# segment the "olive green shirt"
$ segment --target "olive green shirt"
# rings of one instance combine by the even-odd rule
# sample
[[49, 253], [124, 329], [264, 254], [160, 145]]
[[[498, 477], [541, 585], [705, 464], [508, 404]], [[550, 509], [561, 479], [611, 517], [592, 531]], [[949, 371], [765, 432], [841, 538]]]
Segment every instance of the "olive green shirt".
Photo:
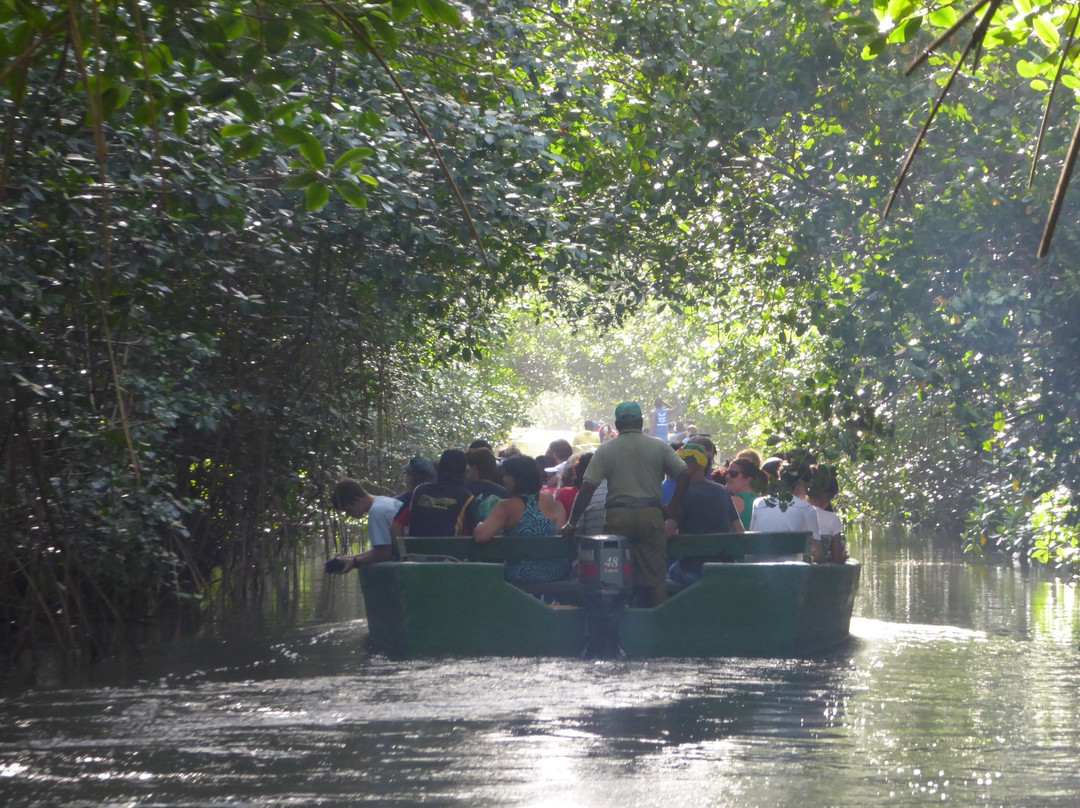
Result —
[[666, 442], [645, 435], [639, 430], [624, 430], [613, 440], [598, 447], [585, 472], [584, 482], [597, 485], [603, 480], [608, 480], [606, 507], [626, 506], [637, 507], [652, 505], [662, 507], [663, 501], [661, 486], [665, 473], [676, 479], [686, 468], [686, 464]]

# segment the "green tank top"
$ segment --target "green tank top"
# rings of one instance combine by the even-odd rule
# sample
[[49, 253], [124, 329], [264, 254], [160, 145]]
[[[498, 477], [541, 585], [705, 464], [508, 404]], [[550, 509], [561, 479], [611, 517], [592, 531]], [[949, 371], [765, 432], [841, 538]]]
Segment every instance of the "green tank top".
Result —
[[734, 495], [739, 497], [744, 501], [744, 506], [740, 515], [740, 519], [745, 530], [749, 530], [751, 521], [754, 502], [759, 495], [754, 492], [739, 493]]

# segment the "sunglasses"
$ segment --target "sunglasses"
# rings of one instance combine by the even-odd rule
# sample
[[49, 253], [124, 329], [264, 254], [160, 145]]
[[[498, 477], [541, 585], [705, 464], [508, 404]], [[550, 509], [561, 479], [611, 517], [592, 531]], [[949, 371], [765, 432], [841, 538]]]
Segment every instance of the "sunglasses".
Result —
[[734, 470], [728, 470], [726, 473], [726, 477], [730, 479], [731, 478], [738, 478], [740, 475], [738, 471]]

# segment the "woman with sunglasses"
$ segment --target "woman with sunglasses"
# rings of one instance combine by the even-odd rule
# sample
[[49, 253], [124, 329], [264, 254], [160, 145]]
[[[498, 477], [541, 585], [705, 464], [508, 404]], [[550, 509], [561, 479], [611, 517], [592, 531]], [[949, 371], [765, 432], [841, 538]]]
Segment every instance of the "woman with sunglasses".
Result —
[[762, 479], [762, 471], [748, 459], [744, 458], [736, 458], [730, 462], [726, 470], [726, 485], [732, 496], [733, 502], [742, 522], [744, 529], [749, 530], [754, 501], [759, 495], [752, 486], [753, 481]]

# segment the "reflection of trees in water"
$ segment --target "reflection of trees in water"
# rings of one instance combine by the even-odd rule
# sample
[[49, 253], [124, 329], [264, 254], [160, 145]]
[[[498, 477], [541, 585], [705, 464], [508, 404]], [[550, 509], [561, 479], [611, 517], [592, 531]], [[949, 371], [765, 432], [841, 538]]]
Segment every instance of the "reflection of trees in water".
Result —
[[1075, 590], [1045, 568], [1028, 566], [1008, 559], [973, 559], [963, 554], [956, 537], [928, 534], [894, 528], [851, 534], [852, 554], [863, 563], [860, 590], [854, 613], [858, 616], [896, 622], [953, 626], [1009, 635], [1062, 634], [1073, 636], [1080, 630], [1080, 607]]

